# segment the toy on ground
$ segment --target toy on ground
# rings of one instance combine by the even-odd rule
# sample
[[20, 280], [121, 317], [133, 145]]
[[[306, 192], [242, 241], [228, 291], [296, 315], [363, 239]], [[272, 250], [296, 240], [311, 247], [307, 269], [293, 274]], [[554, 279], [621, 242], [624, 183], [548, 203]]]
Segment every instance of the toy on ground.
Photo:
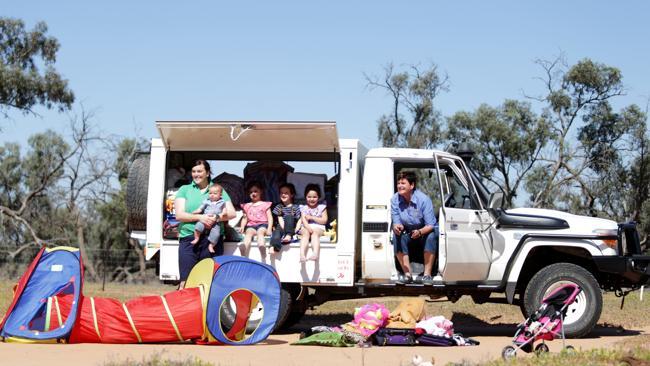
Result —
[[[571, 283], [567, 283], [562, 285], [553, 291], [543, 299], [539, 309], [523, 322], [519, 326], [513, 338], [512, 345], [505, 346], [502, 352], [502, 357], [505, 359], [516, 357], [516, 353], [519, 349], [529, 354], [534, 349], [537, 354], [548, 352], [549, 348], [544, 341], [551, 341], [557, 338], [561, 338], [563, 342], [563, 348], [570, 349], [574, 348], [571, 346], [566, 346], [564, 334], [564, 320], [569, 306], [575, 302], [577, 297], [582, 291], [578, 285]], [[537, 341], [542, 341], [535, 346], [534, 345]]]
[[[4, 341], [30, 343], [150, 343], [194, 341], [205, 344], [252, 344], [265, 340], [274, 328], [278, 317], [280, 298], [280, 281], [273, 267], [242, 257], [226, 256], [204, 259], [193, 268], [183, 290], [173, 291], [160, 296], [145, 296], [136, 298], [123, 303], [115, 299], [83, 296], [83, 268], [79, 249], [67, 247], [58, 247], [50, 249], [42, 248], [21, 278], [16, 286], [13, 299], [0, 325], [0, 336]], [[252, 309], [261, 309], [262, 315], [258, 325], [252, 333], [245, 333]]]

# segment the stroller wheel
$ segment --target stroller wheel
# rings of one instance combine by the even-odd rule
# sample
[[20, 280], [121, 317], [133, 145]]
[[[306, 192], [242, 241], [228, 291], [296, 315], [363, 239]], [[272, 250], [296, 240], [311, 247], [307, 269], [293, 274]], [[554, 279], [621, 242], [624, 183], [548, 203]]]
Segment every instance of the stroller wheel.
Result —
[[505, 360], [511, 359], [516, 357], [516, 349], [512, 346], [509, 345], [509, 346], [504, 347], [502, 351], [502, 358]]
[[544, 353], [548, 353], [549, 351], [549, 347], [544, 343], [539, 343], [535, 348], [535, 352], [538, 356]]
[[568, 345], [565, 347], [565, 351], [568, 353], [575, 353], [576, 351], [574, 347], [570, 345]]

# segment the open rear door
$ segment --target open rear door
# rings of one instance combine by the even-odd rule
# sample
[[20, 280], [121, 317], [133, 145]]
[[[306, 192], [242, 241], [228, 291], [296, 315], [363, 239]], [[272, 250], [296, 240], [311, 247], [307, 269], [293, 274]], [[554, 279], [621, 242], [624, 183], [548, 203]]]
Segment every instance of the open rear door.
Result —
[[340, 148], [335, 122], [285, 122], [263, 121], [250, 122], [234, 121], [157, 121], [156, 125], [167, 151], [220, 151], [243, 152], [273, 152], [277, 151], [292, 152], [338, 152]]

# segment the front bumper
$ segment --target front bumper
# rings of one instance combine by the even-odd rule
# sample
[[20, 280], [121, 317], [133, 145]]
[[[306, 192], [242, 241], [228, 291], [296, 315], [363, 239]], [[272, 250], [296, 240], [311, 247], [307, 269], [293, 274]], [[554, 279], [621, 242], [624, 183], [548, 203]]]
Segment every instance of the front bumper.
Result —
[[619, 278], [618, 285], [625, 287], [637, 288], [647, 283], [650, 278], [650, 256], [634, 255], [628, 256], [617, 256], [595, 257], [593, 259], [600, 273], [612, 275]]
[[650, 282], [650, 256], [641, 254], [641, 250], [639, 238], [635, 223], [621, 223], [618, 229], [618, 253], [622, 253], [622, 255], [593, 257], [595, 263], [599, 272], [617, 279], [615, 282], [620, 287], [624, 287], [637, 288]]

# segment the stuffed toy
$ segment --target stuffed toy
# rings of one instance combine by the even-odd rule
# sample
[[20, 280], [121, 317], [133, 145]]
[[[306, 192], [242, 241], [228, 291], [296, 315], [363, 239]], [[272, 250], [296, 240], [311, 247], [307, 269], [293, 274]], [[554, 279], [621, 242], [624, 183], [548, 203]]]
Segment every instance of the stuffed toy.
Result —
[[351, 322], [344, 324], [343, 329], [356, 332], [366, 337], [368, 337], [376, 332], [380, 328], [384, 326], [388, 320], [389, 312], [387, 308], [382, 304], [376, 303], [371, 303], [355, 309], [354, 320]]

